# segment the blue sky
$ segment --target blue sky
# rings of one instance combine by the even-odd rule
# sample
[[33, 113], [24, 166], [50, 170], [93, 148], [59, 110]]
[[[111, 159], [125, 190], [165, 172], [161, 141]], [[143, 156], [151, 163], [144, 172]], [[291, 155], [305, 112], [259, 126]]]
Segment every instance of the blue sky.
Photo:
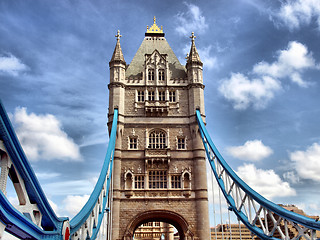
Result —
[[10, 116], [27, 155], [47, 195], [60, 215], [72, 216], [91, 192], [99, 174], [107, 147], [106, 115], [108, 111], [108, 101], [109, 63], [116, 43], [115, 34], [119, 28], [122, 34], [121, 45], [126, 62], [130, 63], [144, 37], [147, 25], [151, 26], [156, 15], [158, 25], [162, 25], [167, 41], [183, 65], [190, 46], [190, 33], [195, 31], [197, 48], [204, 65], [205, 101], [206, 106], [207, 126], [213, 140], [224, 157], [235, 171], [251, 186], [263, 195], [277, 203], [297, 204], [310, 214], [320, 215], [320, 130], [319, 126], [320, 112], [320, 78], [320, 2], [315, 0], [277, 1], [265, 0], [163, 1], [47, 1], [10, 1], [0, 0], [0, 97]]

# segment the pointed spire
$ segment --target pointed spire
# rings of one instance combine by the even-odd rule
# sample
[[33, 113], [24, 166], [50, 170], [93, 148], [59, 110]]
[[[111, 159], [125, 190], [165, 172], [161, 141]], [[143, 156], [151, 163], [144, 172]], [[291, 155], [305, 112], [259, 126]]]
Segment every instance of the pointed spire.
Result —
[[200, 64], [202, 66], [203, 64], [200, 59], [200, 57], [197, 51], [195, 44], [195, 40], [196, 36], [195, 37], [194, 32], [192, 32], [191, 36], [190, 36], [192, 44], [191, 45], [190, 53], [189, 53], [187, 61], [187, 64], [196, 63]]
[[120, 44], [120, 37], [121, 39], [122, 35], [120, 35], [120, 30], [118, 30], [116, 35], [115, 36], [117, 39], [117, 41], [113, 55], [110, 62], [117, 61], [124, 62], [122, 63], [126, 64], [124, 58]]

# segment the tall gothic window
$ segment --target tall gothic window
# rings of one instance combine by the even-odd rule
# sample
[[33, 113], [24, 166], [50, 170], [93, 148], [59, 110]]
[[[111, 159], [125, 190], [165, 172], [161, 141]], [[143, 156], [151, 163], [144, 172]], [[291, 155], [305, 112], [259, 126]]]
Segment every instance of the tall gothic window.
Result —
[[169, 102], [176, 102], [176, 92], [174, 91], [169, 91]]
[[129, 140], [129, 149], [137, 149], [137, 137], [130, 137]]
[[165, 79], [165, 73], [164, 69], [159, 69], [158, 74], [158, 80], [160, 81], [164, 81]]
[[164, 131], [158, 130], [156, 131], [152, 131], [149, 135], [149, 148], [156, 149], [163, 149], [167, 147], [166, 144], [166, 133]]
[[171, 176], [171, 188], [181, 188], [181, 176], [179, 175], [175, 175]]
[[149, 90], [148, 93], [148, 100], [151, 101], [155, 101], [155, 91], [151, 90]]
[[154, 69], [149, 69], [148, 72], [148, 80], [152, 81], [153, 79], [154, 81]]
[[165, 101], [165, 91], [159, 91], [158, 93], [159, 97], [159, 101]]
[[138, 92], [137, 90], [137, 98], [138, 102], [144, 102], [144, 91], [143, 90], [139, 90]]
[[135, 189], [144, 189], [144, 176], [140, 175], [136, 176], [135, 177]]
[[185, 138], [183, 137], [178, 137], [177, 140], [177, 148], [180, 149], [185, 149]]
[[158, 170], [156, 171], [149, 171], [149, 189], [160, 189], [167, 188], [167, 172], [163, 170]]

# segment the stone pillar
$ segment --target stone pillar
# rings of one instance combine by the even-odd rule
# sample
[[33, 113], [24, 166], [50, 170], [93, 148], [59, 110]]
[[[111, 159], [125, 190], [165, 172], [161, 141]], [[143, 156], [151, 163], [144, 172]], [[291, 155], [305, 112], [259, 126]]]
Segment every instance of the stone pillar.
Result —
[[193, 133], [193, 146], [194, 174], [193, 172], [194, 180], [194, 185], [196, 205], [197, 221], [197, 227], [199, 240], [203, 240], [210, 239], [210, 232], [209, 217], [208, 202], [207, 183], [206, 164], [206, 160], [205, 153], [198, 127], [195, 122], [191, 128]]
[[119, 120], [118, 122], [117, 137], [116, 141], [114, 157], [114, 161], [113, 182], [113, 195], [112, 216], [112, 239], [117, 240], [121, 239], [120, 238], [119, 234], [120, 232], [120, 204], [121, 176], [121, 146], [123, 127], [123, 123], [119, 123]]

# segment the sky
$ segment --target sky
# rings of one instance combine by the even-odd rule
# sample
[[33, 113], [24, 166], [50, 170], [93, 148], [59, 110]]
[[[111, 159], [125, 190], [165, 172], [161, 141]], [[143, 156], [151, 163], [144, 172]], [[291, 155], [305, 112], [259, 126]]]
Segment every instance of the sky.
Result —
[[[151, 26], [155, 15], [158, 25], [162, 25], [168, 42], [182, 64], [186, 63], [185, 56], [189, 52], [191, 31], [196, 35], [195, 43], [204, 66], [205, 101], [207, 128], [215, 144], [230, 166], [254, 189], [275, 203], [296, 204], [309, 214], [320, 215], [320, 107], [320, 45], [320, 2], [316, 0], [255, 0], [139, 1], [125, 0], [121, 1], [33, 0], [0, 1], [0, 97], [9, 115], [26, 154], [47, 196], [59, 216], [74, 216], [92, 191], [101, 169], [108, 142], [107, 128], [109, 64], [116, 42], [115, 36], [119, 28], [122, 37], [121, 45], [125, 60], [129, 64], [143, 40], [147, 25]], [[16, 201], [9, 185], [8, 197], [12, 202]]]

